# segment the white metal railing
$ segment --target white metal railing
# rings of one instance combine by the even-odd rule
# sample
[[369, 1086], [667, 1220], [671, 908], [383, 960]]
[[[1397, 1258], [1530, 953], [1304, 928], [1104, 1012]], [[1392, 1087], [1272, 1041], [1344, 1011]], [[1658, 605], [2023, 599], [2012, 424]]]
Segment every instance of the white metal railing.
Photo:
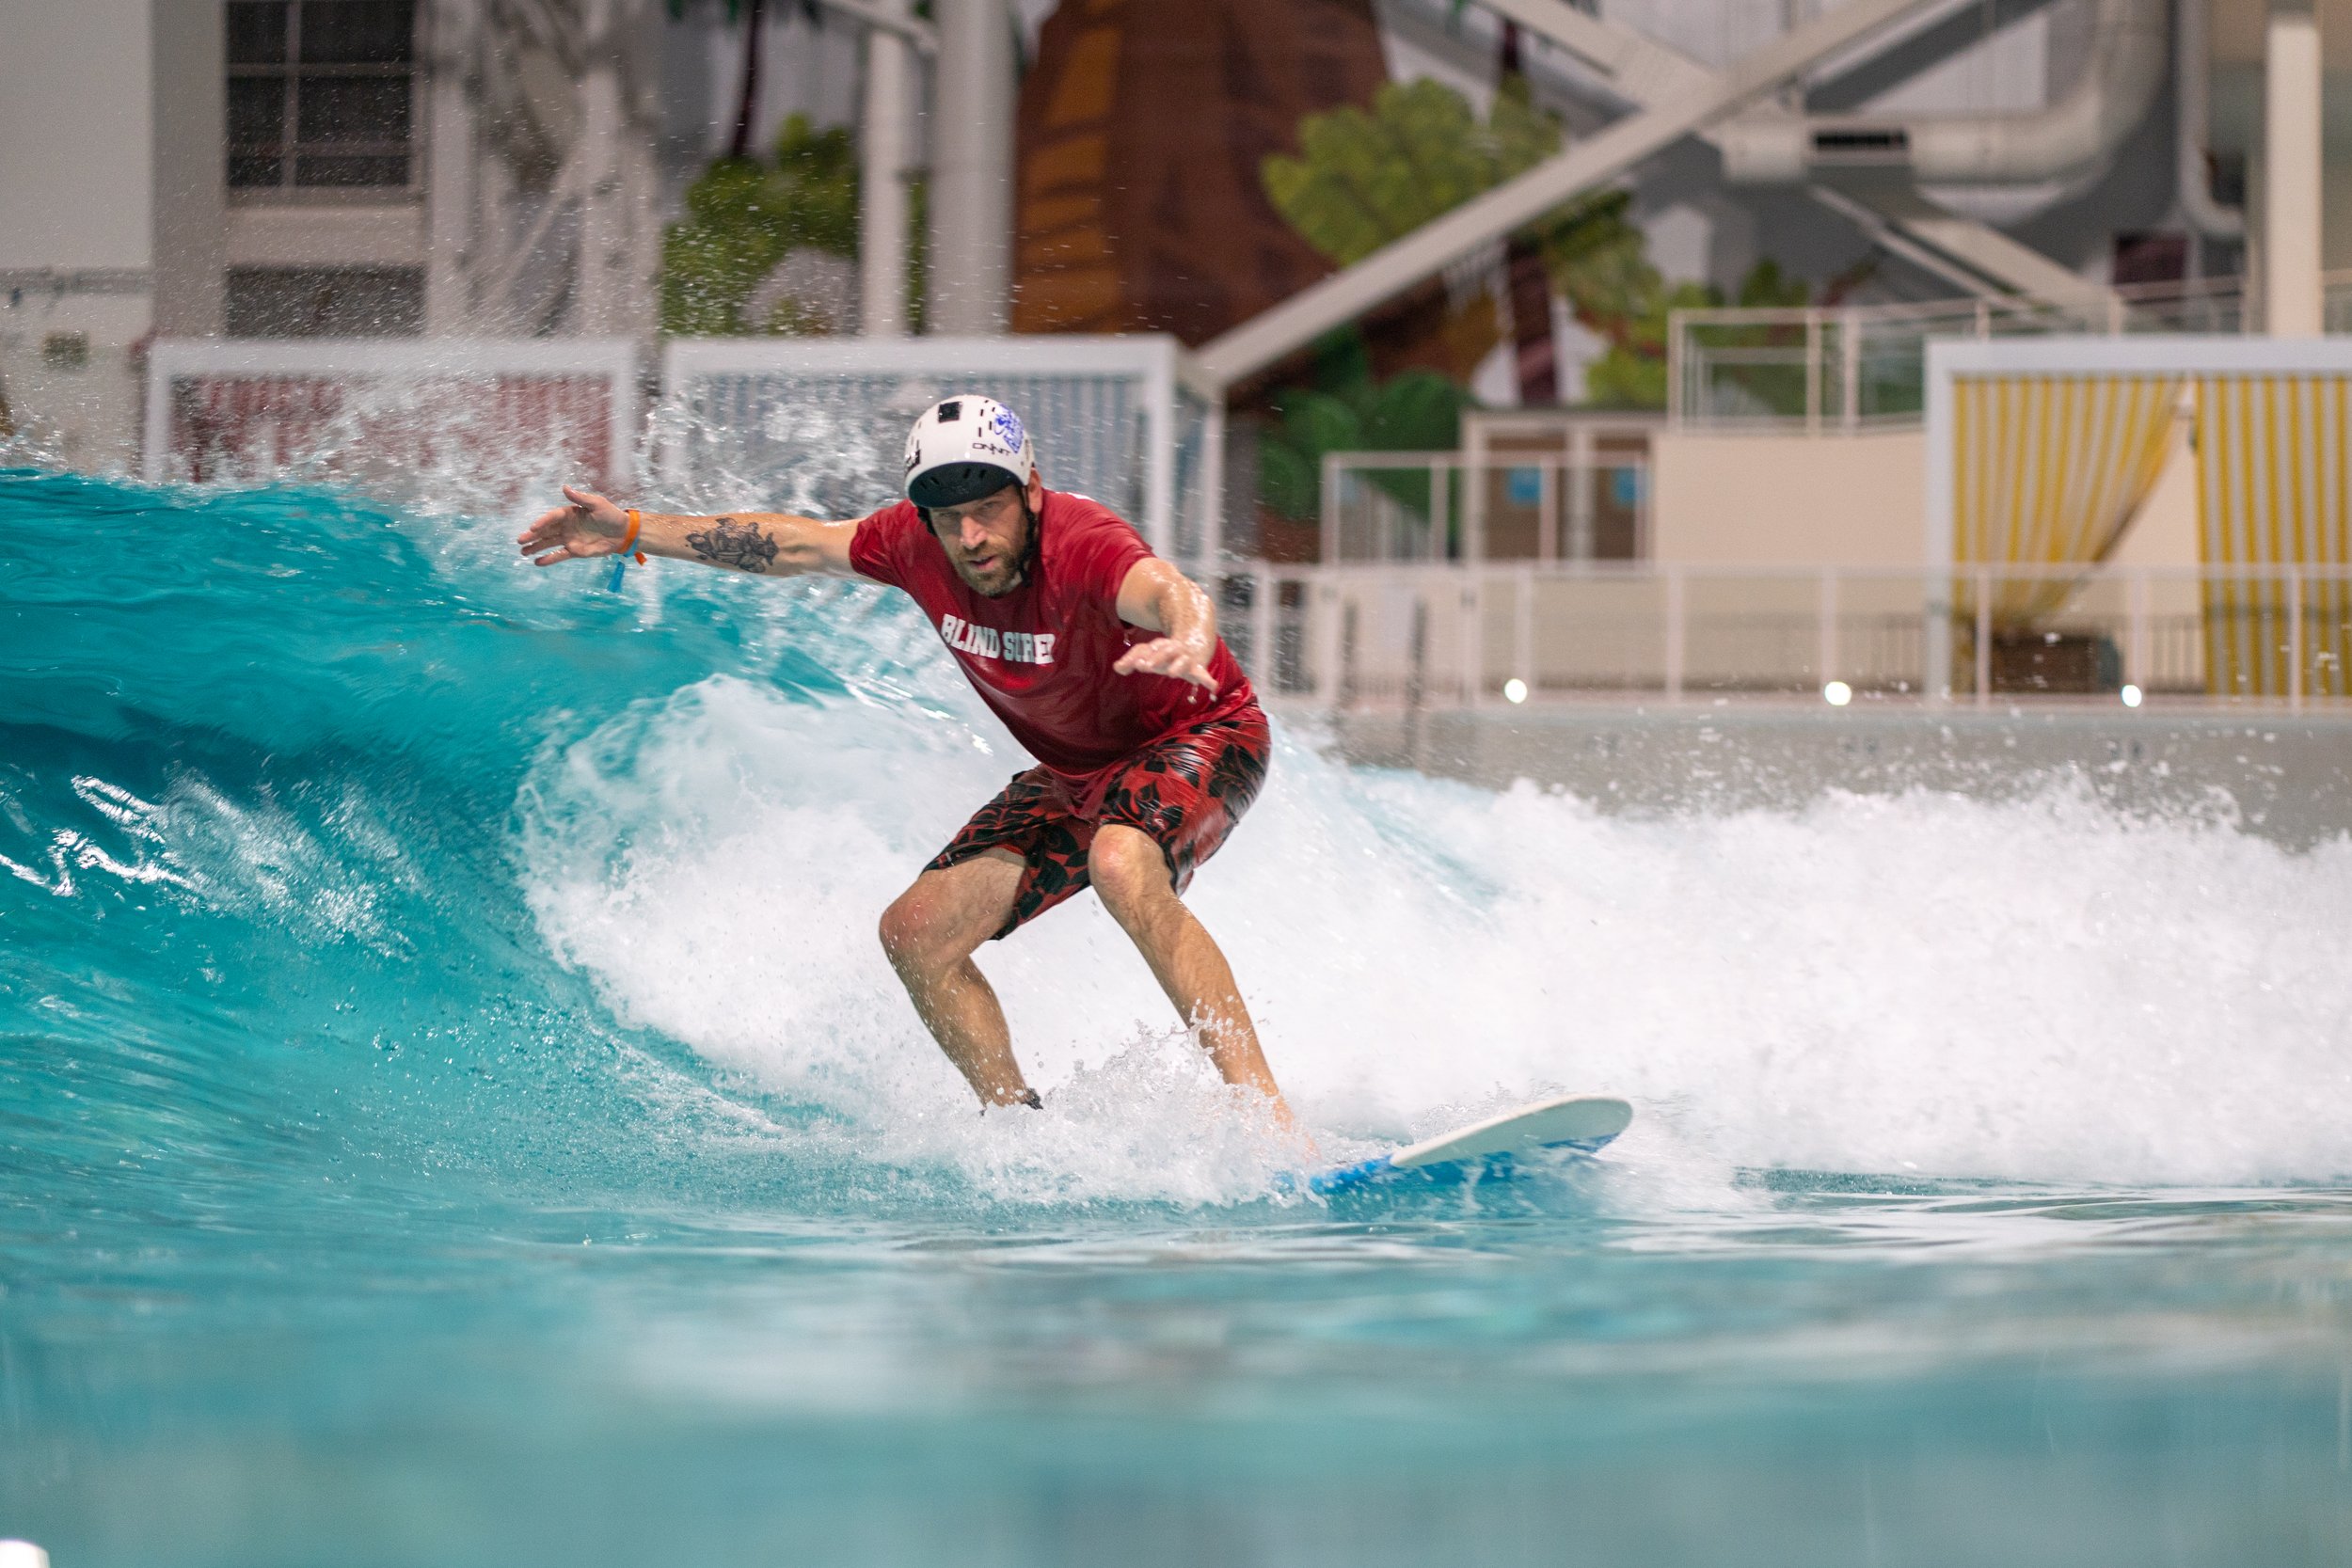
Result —
[[604, 485], [626, 487], [632, 478], [641, 416], [638, 348], [626, 339], [405, 340], [398, 339], [158, 339], [147, 353], [142, 476], [147, 482], [266, 478], [298, 471], [330, 474], [385, 495], [412, 495], [427, 474], [441, 496], [465, 496], [470, 504], [498, 505], [542, 458]]
[[[1671, 313], [1668, 339], [1668, 413], [1676, 427], [1817, 433], [1915, 425], [1923, 418], [1925, 345], [1930, 339], [2080, 333], [2241, 333], [2261, 312], [2236, 277], [2200, 283], [2122, 287], [2103, 309], [2070, 307], [2022, 298], [1987, 298], [1898, 305], [1683, 309]], [[2324, 274], [2327, 327], [2329, 332], [2352, 331], [2352, 269]]]
[[961, 391], [987, 392], [1009, 404], [1030, 430], [1047, 483], [1092, 496], [1130, 518], [1159, 553], [1189, 567], [1220, 556], [1224, 407], [1201, 390], [1187, 350], [1165, 334], [1107, 335], [1045, 334], [1006, 337], [676, 339], [662, 349], [658, 470], [667, 486], [727, 505], [726, 496], [760, 497], [819, 515], [852, 515], [896, 497], [900, 474], [896, 458], [908, 423], [930, 404]]
[[2352, 706], [2352, 567], [1969, 566], [1940, 572], [1523, 562], [1519, 563], [1261, 565], [1221, 578], [1225, 636], [1266, 694], [1329, 710], [1595, 698], [1664, 702], [1779, 699], [1992, 705], [2056, 699], [2172, 706], [2217, 702]]
[[1516, 452], [1471, 461], [1457, 451], [1327, 452], [1322, 467], [1319, 560], [1327, 563], [1632, 561], [1648, 554], [1652, 516], [1647, 459], [1629, 453], [1596, 453], [1585, 459], [1556, 451]]
[[[922, 407], [960, 390], [988, 390], [1009, 401], [1034, 433], [1047, 483], [1100, 498], [1134, 521], [1159, 552], [1192, 569], [1222, 556], [1223, 404], [1203, 390], [1180, 342], [1164, 335], [672, 340], [662, 349], [661, 397], [649, 431], [658, 463], [650, 479], [678, 503], [722, 508], [756, 502], [834, 515], [856, 515], [897, 496], [903, 432]], [[146, 478], [262, 479], [288, 471], [326, 471], [378, 493], [409, 496], [429, 465], [437, 486], [469, 498], [492, 490], [477, 474], [509, 475], [544, 449], [564, 448], [567, 470], [612, 486], [631, 481], [646, 435], [637, 345], [623, 341], [563, 339], [162, 340], [147, 357], [144, 454]], [[0, 331], [10, 372], [22, 356]]]

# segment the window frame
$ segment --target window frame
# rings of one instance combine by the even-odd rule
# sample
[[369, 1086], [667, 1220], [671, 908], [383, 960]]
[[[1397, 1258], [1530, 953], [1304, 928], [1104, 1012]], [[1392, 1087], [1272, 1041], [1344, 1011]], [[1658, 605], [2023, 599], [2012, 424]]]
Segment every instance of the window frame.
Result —
[[[225, 61], [224, 83], [229, 93], [239, 80], [277, 82], [280, 94], [280, 131], [275, 142], [236, 142], [225, 95], [222, 126], [222, 181], [233, 204], [339, 204], [404, 201], [420, 198], [424, 188], [426, 86], [422, 43], [426, 7], [418, 0], [410, 0], [408, 58], [394, 62], [309, 63], [300, 58], [304, 10], [326, 9], [349, 0], [280, 0], [287, 8], [281, 59], [275, 62]], [[307, 142], [299, 137], [302, 86], [305, 80], [379, 80], [403, 77], [407, 85], [407, 134], [401, 141]], [[406, 177], [399, 182], [335, 184], [296, 182], [305, 158], [334, 157], [404, 157]], [[268, 182], [237, 182], [233, 177], [238, 160], [248, 157], [278, 160], [278, 178]]]

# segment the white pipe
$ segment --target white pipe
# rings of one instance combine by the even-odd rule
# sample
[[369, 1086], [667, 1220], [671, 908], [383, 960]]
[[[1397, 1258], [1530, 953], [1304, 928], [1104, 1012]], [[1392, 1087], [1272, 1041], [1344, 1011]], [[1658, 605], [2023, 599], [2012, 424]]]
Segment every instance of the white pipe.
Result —
[[1224, 462], [1226, 440], [1226, 407], [1221, 396], [1207, 404], [1201, 436], [1199, 486], [1200, 497], [1200, 544], [1203, 572], [1213, 577], [1222, 571], [1226, 553], [1223, 535]]
[[2245, 214], [2242, 209], [2227, 207], [2213, 198], [2206, 161], [2210, 117], [2209, 108], [2208, 10], [2211, 0], [2178, 0], [2176, 25], [2176, 148], [2180, 206], [2188, 224], [2207, 238], [2238, 239], [2245, 235]]
[[[899, 33], [876, 25], [866, 36], [866, 71], [862, 133], [861, 209], [861, 330], [867, 336], [897, 337], [906, 332], [908, 190], [905, 182], [912, 73], [908, 41]], [[904, 0], [876, 0], [876, 8], [895, 15], [904, 10]]]
[[1006, 331], [1009, 305], [1014, 72], [1011, 19], [1005, 0], [939, 0], [936, 15], [939, 37], [930, 195], [931, 330], [942, 335], [985, 335]]
[[937, 33], [928, 24], [913, 16], [899, 0], [819, 0], [827, 8], [878, 29], [888, 31], [926, 55], [936, 55], [938, 48]]
[[2323, 293], [2320, 276], [2322, 190], [2322, 59], [2316, 20], [2309, 0], [2271, 0], [2265, 40], [2264, 177], [2264, 267], [2268, 334], [2273, 337], [2318, 337], [2323, 329]]
[[1926, 183], [1993, 184], [2041, 182], [2080, 174], [2108, 156], [2148, 112], [2166, 66], [2164, 0], [2099, 0], [2091, 61], [2081, 84], [2060, 103], [2032, 114], [1995, 117], [1755, 116], [1724, 126], [1719, 135], [1726, 178], [1738, 183], [1801, 182], [1841, 167], [1899, 167]]
[[578, 334], [587, 336], [621, 335], [636, 325], [627, 321], [622, 289], [628, 245], [620, 154], [624, 112], [615, 34], [619, 0], [591, 0], [585, 10], [588, 60], [578, 87], [581, 129], [577, 150], [581, 164], [580, 208], [574, 262], [574, 300]]
[[1952, 695], [1954, 573], [1957, 566], [1956, 468], [1952, 342], [1931, 341], [1927, 343], [1925, 374], [1926, 525], [1923, 536], [1925, 578], [1923, 696], [1931, 704], [1948, 704]]
[[425, 326], [429, 336], [452, 336], [471, 326], [470, 273], [475, 227], [473, 172], [476, 160], [474, 112], [467, 79], [474, 51], [479, 47], [477, 0], [442, 0], [429, 14], [431, 53], [426, 189], [428, 226]]
[[[1145, 462], [1143, 536], [1154, 553], [1170, 562], [1178, 562], [1177, 522], [1174, 513], [1174, 471], [1176, 452], [1176, 402], [1172, 353], [1157, 354], [1143, 381], [1143, 398]], [[1160, 341], [1164, 349], [1172, 346], [1165, 338]]]

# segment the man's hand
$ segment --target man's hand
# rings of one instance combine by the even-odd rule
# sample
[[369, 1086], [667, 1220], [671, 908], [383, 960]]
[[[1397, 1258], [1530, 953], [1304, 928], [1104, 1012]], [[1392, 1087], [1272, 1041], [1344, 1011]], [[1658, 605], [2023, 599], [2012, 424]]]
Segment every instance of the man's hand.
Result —
[[619, 553], [621, 542], [628, 531], [626, 512], [602, 496], [565, 485], [562, 490], [570, 504], [553, 509], [540, 515], [518, 539], [521, 554], [534, 557], [534, 564], [544, 567], [567, 559], [584, 559]]
[[1184, 680], [1213, 692], [1216, 689], [1216, 682], [1196, 652], [1177, 637], [1162, 637], [1130, 648], [1114, 665], [1115, 672], [1124, 674], [1147, 673]]

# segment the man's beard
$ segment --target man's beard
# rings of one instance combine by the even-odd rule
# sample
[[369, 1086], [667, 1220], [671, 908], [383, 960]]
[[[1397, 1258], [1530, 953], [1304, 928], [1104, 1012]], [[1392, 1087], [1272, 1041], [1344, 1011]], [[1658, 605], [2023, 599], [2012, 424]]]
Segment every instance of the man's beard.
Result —
[[955, 563], [957, 574], [966, 586], [984, 597], [994, 598], [1003, 597], [1018, 590], [1024, 583], [1025, 574], [1017, 567], [1012, 570], [1009, 577], [1000, 585], [993, 588], [976, 580], [965, 566], [960, 562]]
[[992, 589], [975, 581], [961, 561], [950, 558], [961, 581], [983, 597], [997, 598], [1007, 596], [1025, 584], [1038, 546], [1037, 515], [1030, 509], [1024, 494], [1021, 502], [1025, 521], [1024, 543], [1018, 555], [1012, 562], [1009, 577], [1002, 585]]

